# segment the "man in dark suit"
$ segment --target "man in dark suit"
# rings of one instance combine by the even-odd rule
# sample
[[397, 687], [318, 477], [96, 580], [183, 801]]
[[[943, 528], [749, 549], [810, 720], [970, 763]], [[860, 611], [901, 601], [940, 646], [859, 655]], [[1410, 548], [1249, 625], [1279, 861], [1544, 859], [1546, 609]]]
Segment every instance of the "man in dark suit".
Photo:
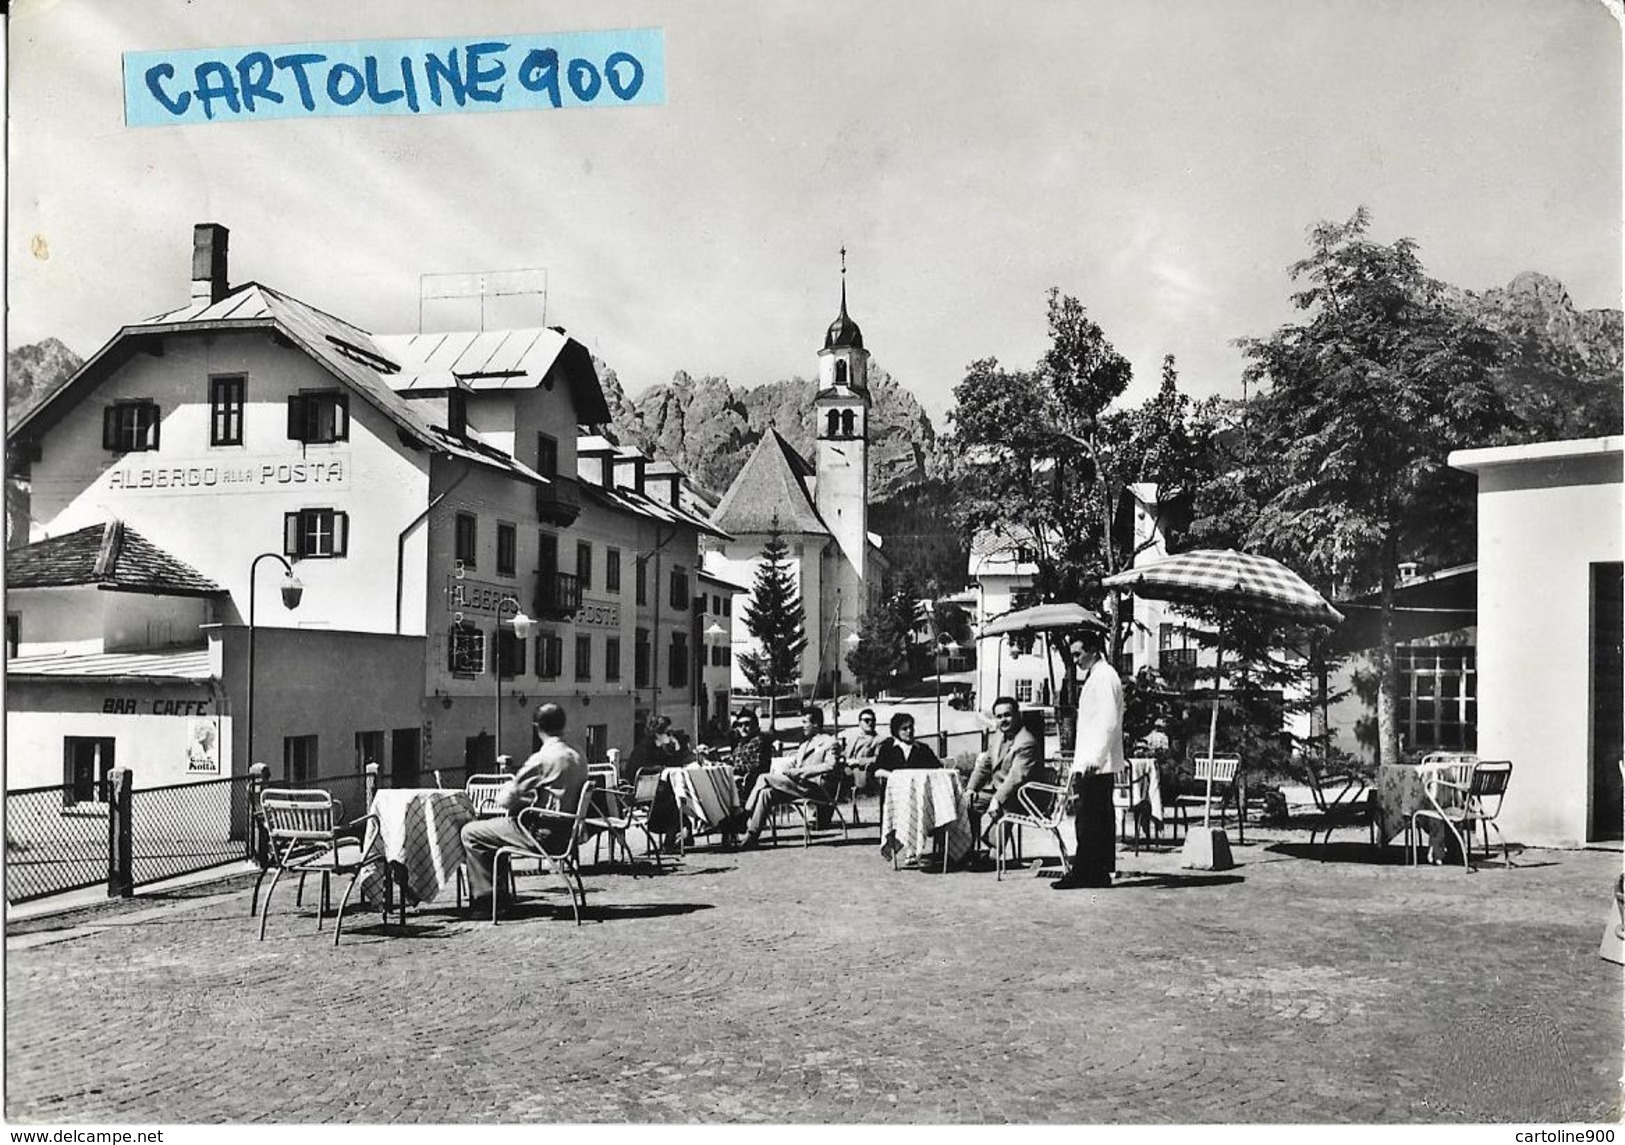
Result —
[[993, 713], [998, 733], [990, 745], [990, 750], [980, 754], [968, 780], [967, 790], [973, 838], [982, 838], [982, 819], [985, 813], [990, 828], [1009, 810], [1016, 809], [1015, 793], [1025, 782], [1053, 782], [1053, 774], [1044, 766], [1041, 743], [1023, 724], [1019, 704], [1013, 697], [1004, 696], [994, 702]]

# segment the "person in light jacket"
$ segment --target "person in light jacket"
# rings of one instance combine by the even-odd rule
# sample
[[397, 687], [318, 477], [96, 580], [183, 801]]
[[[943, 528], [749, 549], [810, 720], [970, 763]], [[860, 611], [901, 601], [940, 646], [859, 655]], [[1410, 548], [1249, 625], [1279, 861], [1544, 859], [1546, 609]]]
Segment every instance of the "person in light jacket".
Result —
[[1123, 736], [1124, 699], [1120, 677], [1104, 655], [1103, 634], [1091, 629], [1073, 635], [1068, 642], [1075, 662], [1083, 675], [1079, 690], [1076, 745], [1071, 766], [1071, 786], [1075, 810], [1076, 850], [1070, 874], [1053, 884], [1055, 889], [1110, 888], [1116, 868], [1116, 830], [1113, 791], [1118, 773], [1124, 769]]

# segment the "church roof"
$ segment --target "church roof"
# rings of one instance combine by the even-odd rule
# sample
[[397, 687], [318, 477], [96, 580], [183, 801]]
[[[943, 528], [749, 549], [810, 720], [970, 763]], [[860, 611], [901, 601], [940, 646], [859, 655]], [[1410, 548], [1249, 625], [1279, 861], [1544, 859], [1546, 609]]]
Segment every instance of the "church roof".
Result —
[[780, 532], [829, 535], [829, 530], [816, 510], [808, 481], [815, 471], [776, 430], [770, 429], [762, 438], [710, 518], [713, 526], [731, 534], [764, 534], [772, 531], [775, 514]]

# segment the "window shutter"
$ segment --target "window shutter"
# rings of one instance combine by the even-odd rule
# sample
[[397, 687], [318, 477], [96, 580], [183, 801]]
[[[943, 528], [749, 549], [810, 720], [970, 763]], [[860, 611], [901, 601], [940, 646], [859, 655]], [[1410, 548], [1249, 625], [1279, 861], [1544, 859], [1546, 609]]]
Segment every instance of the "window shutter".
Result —
[[284, 555], [297, 558], [301, 555], [299, 550], [300, 528], [300, 512], [286, 512], [284, 516]]
[[454, 674], [458, 672], [458, 659], [459, 651], [458, 628], [454, 625], [448, 632], [446, 640], [447, 644], [447, 671]]
[[103, 429], [103, 450], [118, 452], [117, 434], [117, 407], [112, 405], [104, 406]]
[[333, 515], [333, 557], [347, 556], [348, 513], [343, 511], [335, 511]]
[[344, 393], [334, 394], [334, 440], [348, 440], [348, 395]]
[[155, 451], [159, 449], [159, 440], [161, 416], [161, 410], [155, 403], [147, 407], [146, 411], [151, 420], [148, 427], [147, 440], [148, 448]]
[[304, 400], [302, 395], [295, 394], [288, 397], [287, 425], [287, 437], [291, 440], [304, 440]]

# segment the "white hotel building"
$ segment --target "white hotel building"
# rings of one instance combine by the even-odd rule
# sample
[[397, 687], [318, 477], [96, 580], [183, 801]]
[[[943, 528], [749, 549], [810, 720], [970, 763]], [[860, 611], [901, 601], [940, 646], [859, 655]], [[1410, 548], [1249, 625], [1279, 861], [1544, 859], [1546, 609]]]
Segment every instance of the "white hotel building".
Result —
[[[252, 753], [281, 781], [354, 773], [373, 760], [404, 781], [427, 769], [486, 765], [498, 751], [520, 758], [532, 748], [529, 712], [546, 699], [566, 707], [570, 739], [599, 759], [612, 746], [629, 749], [639, 724], [658, 711], [693, 731], [700, 705], [703, 615], [692, 606], [701, 535], [723, 536], [681, 502], [682, 475], [599, 436], [609, 414], [589, 352], [556, 327], [457, 334], [374, 335], [266, 286], [227, 283], [226, 229], [209, 223], [195, 229], [190, 303], [122, 328], [61, 388], [10, 428], [11, 471], [30, 482], [29, 545], [7, 555], [7, 787], [91, 783], [111, 766], [131, 767], [139, 788], [246, 771]], [[283, 607], [283, 557], [304, 587], [297, 608]], [[529, 640], [515, 638], [512, 615], [521, 610], [538, 624]]]

